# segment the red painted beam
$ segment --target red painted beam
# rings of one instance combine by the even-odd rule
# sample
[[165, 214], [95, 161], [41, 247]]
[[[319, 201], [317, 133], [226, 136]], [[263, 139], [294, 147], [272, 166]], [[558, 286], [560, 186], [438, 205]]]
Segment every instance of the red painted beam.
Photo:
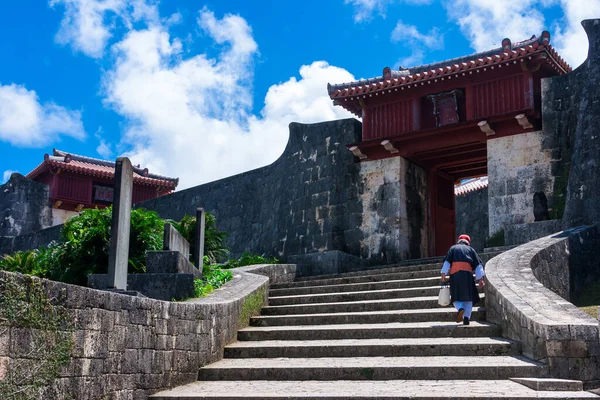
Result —
[[420, 159], [424, 160], [446, 156], [449, 154], [455, 155], [460, 154], [465, 154], [476, 151], [486, 151], [487, 147], [485, 144], [481, 143], [473, 144], [469, 143], [464, 145], [452, 146], [439, 150], [440, 149], [435, 149], [431, 151], [426, 151], [413, 154]]
[[453, 175], [459, 174], [459, 173], [472, 171], [484, 168], [488, 169], [487, 168], [487, 163], [485, 164], [478, 163], [474, 163], [467, 166], [459, 167], [457, 168], [459, 169], [448, 168], [444, 168], [445, 171], [450, 174]]
[[474, 151], [462, 153], [457, 153], [449, 152], [448, 156], [429, 159], [425, 159], [418, 157], [411, 157], [411, 159], [417, 160], [421, 163], [433, 166], [438, 166], [453, 165], [469, 163], [475, 161], [487, 160], [487, 150], [477, 150], [479, 151]]

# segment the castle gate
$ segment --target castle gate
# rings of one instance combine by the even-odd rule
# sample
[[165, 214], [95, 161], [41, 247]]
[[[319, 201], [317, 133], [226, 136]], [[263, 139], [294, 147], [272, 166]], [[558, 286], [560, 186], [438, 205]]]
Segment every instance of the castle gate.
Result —
[[[569, 73], [571, 69], [550, 45], [550, 34], [545, 30], [540, 36], [516, 43], [504, 38], [501, 47], [472, 55], [421, 66], [396, 70], [385, 67], [382, 76], [348, 83], [328, 85], [328, 92], [334, 103], [362, 118], [362, 141], [346, 144], [360, 163], [400, 156], [427, 175], [427, 206], [422, 216], [427, 219], [426, 247], [429, 256], [443, 255], [456, 238], [455, 225], [454, 185], [467, 178], [490, 175], [490, 186], [503, 187], [506, 196], [506, 167], [514, 171], [520, 160], [513, 160], [495, 149], [514, 145], [533, 153], [536, 144], [522, 142], [539, 140], [539, 135], [528, 136], [523, 134], [540, 131], [542, 127], [541, 110], [541, 83], [543, 78]], [[488, 169], [489, 161], [504, 166], [492, 174]], [[521, 182], [534, 180], [531, 176], [520, 176]], [[521, 140], [502, 140], [521, 135]], [[497, 228], [495, 223], [490, 225], [490, 233]], [[508, 153], [515, 149], [507, 148]]]

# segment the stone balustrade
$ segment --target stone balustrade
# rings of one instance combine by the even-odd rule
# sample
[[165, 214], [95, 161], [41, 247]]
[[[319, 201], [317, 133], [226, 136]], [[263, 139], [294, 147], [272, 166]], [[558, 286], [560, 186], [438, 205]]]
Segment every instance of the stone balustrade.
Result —
[[[97, 290], [0, 271], [0, 296], [7, 295], [2, 290], [9, 281], [26, 289], [31, 285], [40, 285], [52, 303], [65, 309], [74, 326], [71, 336], [73, 341], [70, 360], [51, 385], [43, 389], [39, 398], [55, 400], [68, 399], [145, 399], [153, 392], [196, 381], [200, 366], [222, 359], [224, 346], [234, 340], [238, 329], [247, 324], [250, 316], [257, 314], [266, 301], [269, 283], [285, 283], [295, 278], [295, 265], [259, 265], [232, 270], [235, 278], [209, 296], [182, 302], [169, 302]], [[31, 329], [13, 326], [0, 328], [0, 380], [7, 377], [11, 369], [31, 362], [27, 346], [31, 345]]]
[[488, 321], [502, 325], [503, 336], [522, 343], [523, 354], [536, 360], [547, 363], [549, 374], [555, 378], [582, 380], [586, 387], [597, 387], [600, 383], [598, 374], [600, 363], [599, 325], [597, 321], [551, 290], [564, 293], [569, 288], [570, 238], [590, 238], [584, 231], [597, 228], [584, 227], [562, 232], [536, 240], [507, 251], [489, 261], [486, 266], [488, 284], [486, 288], [486, 311]]

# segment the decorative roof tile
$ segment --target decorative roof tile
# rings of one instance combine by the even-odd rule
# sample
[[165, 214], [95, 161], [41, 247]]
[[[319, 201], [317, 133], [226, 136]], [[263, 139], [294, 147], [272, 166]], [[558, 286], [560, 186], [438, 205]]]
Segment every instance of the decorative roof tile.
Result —
[[462, 182], [454, 187], [454, 192], [455, 196], [459, 196], [488, 187], [488, 176], [466, 180]]
[[550, 35], [548, 31], [543, 31], [539, 38], [533, 35], [530, 39], [512, 44], [508, 38], [502, 41], [503, 46], [498, 48], [436, 63], [423, 65], [406, 69], [392, 70], [388, 67], [384, 68], [382, 76], [339, 84], [328, 84], [328, 92], [332, 100], [338, 100], [352, 96], [370, 94], [388, 88], [401, 87], [410, 83], [448, 76], [476, 69], [506, 62], [517, 62], [538, 53], [546, 53], [548, 62], [552, 64], [560, 73], [572, 72], [571, 67], [558, 54], [550, 44]]

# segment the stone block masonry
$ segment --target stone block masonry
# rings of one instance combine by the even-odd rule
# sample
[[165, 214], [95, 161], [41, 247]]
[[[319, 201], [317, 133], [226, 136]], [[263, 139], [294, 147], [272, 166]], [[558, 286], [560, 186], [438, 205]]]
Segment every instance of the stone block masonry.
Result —
[[164, 231], [163, 250], [171, 251], [175, 251], [181, 253], [186, 260], [189, 260], [190, 254], [190, 245], [182, 235], [176, 230], [174, 226], [167, 222], [164, 226]]
[[488, 197], [489, 231], [490, 236], [510, 225], [534, 222], [534, 196], [536, 192], [542, 192], [548, 200], [548, 207], [552, 208], [553, 185], [554, 181], [552, 174], [552, 150], [543, 148], [544, 133], [540, 131], [534, 131], [512, 136], [488, 140], [488, 174], [489, 178]]
[[564, 209], [563, 228], [573, 227], [584, 224], [593, 224], [600, 221], [600, 197], [597, 192], [600, 184], [600, 20], [584, 20], [582, 24], [588, 36], [589, 44], [588, 59], [572, 73], [563, 76], [544, 80], [542, 85], [543, 99], [544, 130], [548, 129], [551, 134], [548, 138], [556, 148], [554, 158], [553, 171], [557, 177], [556, 195], [561, 197], [561, 204]]
[[[154, 392], [195, 381], [200, 367], [222, 358], [224, 346], [233, 340], [239, 327], [247, 324], [250, 316], [257, 314], [265, 302], [269, 283], [283, 283], [292, 281], [296, 274], [294, 265], [258, 265], [234, 270], [234, 279], [207, 297], [179, 303], [162, 301], [107, 292], [19, 275], [0, 271], [0, 281], [13, 280], [24, 286], [30, 281], [40, 282], [46, 294], [55, 304], [65, 307], [75, 326], [72, 336], [73, 344], [69, 363], [52, 383], [41, 391], [39, 398], [47, 400], [80, 399], [144, 399]], [[0, 375], [8, 373], [13, 365], [24, 358], [22, 351], [30, 332], [26, 329], [10, 327], [0, 332]]]
[[486, 265], [487, 278], [486, 295], [486, 311], [488, 321], [501, 325], [504, 337], [521, 342], [523, 354], [534, 359], [547, 363], [550, 375], [555, 378], [582, 380], [586, 387], [598, 387], [600, 383], [598, 373], [600, 366], [600, 347], [598, 322], [557, 294], [568, 295], [569, 269], [569, 255], [574, 249], [569, 249], [570, 238], [575, 238], [577, 243], [588, 240], [593, 245], [598, 239], [584, 233], [588, 230], [584, 228], [558, 235], [553, 235], [533, 241], [508, 251], [490, 260]]
[[[272, 255], [284, 260], [289, 255], [310, 253], [322, 250], [338, 250], [356, 254], [360, 253], [359, 240], [360, 236], [361, 206], [356, 200], [360, 192], [359, 167], [352, 154], [345, 148], [345, 144], [361, 140], [361, 122], [351, 119], [308, 125], [290, 123], [290, 138], [283, 155], [271, 165], [185, 190], [138, 204], [138, 206], [157, 211], [162, 218], [179, 219], [185, 215], [195, 215], [197, 208], [201, 207], [215, 215], [219, 229], [228, 232], [227, 244], [235, 257], [245, 252]], [[353, 248], [348, 248], [346, 243], [357, 243]]]
[[489, 235], [488, 202], [488, 188], [484, 188], [455, 197], [456, 223], [456, 237], [463, 233], [469, 234], [471, 238], [471, 245], [477, 252], [482, 252], [486, 245], [486, 240]]
[[363, 161], [360, 165], [360, 174], [363, 189], [358, 200], [362, 203], [363, 215], [360, 231], [362, 235], [361, 248], [361, 257], [365, 259], [377, 258], [386, 263], [392, 263], [402, 260], [414, 258], [421, 258], [427, 254], [427, 236], [426, 232], [427, 210], [427, 179], [426, 172], [421, 168], [414, 165], [401, 157], [395, 157], [374, 161]]
[[52, 226], [52, 211], [48, 199], [48, 186], [37, 182], [32, 181], [15, 172], [4, 185], [0, 185], [0, 237], [13, 237], [30, 233]]
[[[269, 166], [178, 192], [138, 204], [138, 206], [157, 211], [162, 218], [179, 219], [185, 215], [195, 215], [197, 207], [201, 207], [215, 215], [219, 229], [228, 232], [227, 244], [235, 257], [245, 252], [272, 255], [286, 262], [288, 257], [327, 251], [338, 251], [362, 258], [371, 264], [391, 263], [401, 259], [422, 257], [427, 246], [424, 231], [425, 218], [414, 223], [407, 215], [421, 215], [426, 209], [423, 205], [424, 175], [420, 169], [399, 158], [389, 160], [359, 163], [345, 145], [361, 140], [361, 124], [357, 120], [349, 119], [308, 125], [291, 123], [288, 145], [280, 158]], [[403, 204], [407, 198], [416, 209], [408, 211]], [[379, 165], [385, 170], [374, 171], [371, 163]], [[408, 176], [411, 180], [407, 185], [401, 180]]]

